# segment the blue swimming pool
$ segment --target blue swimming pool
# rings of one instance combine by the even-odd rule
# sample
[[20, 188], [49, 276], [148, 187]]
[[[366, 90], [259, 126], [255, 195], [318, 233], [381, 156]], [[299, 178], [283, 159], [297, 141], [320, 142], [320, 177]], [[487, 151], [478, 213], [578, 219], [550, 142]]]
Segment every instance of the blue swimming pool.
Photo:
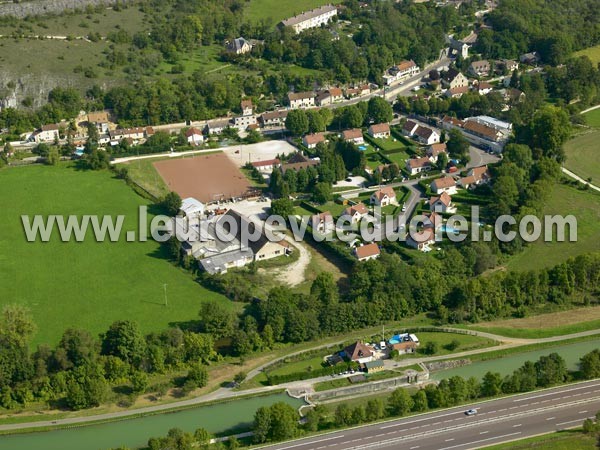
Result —
[[361, 146], [358, 146], [358, 149], [362, 151], [366, 151], [367, 150], [367, 146], [363, 145], [359, 145]]

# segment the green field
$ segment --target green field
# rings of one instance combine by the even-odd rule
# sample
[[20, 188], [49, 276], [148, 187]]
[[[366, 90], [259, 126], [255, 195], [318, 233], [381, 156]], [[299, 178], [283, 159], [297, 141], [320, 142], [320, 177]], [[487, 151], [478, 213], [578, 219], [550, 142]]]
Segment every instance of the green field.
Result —
[[591, 126], [600, 128], [600, 108], [595, 109], [584, 114], [587, 124]]
[[[117, 243], [98, 243], [88, 237], [83, 243], [61, 243], [56, 232], [48, 243], [26, 241], [21, 222], [20, 215], [119, 214], [126, 215], [123, 230], [137, 230], [137, 208], [148, 203], [108, 171], [93, 172], [75, 169], [71, 164], [57, 167], [33, 166], [0, 170], [0, 189], [5, 193], [0, 201], [2, 235], [0, 239], [0, 298], [2, 304], [17, 303], [29, 306], [39, 329], [34, 343], [55, 343], [66, 327], [81, 327], [94, 333], [103, 332], [112, 321], [127, 318], [137, 321], [144, 332], [163, 329], [172, 323], [196, 319], [201, 300], [216, 299], [234, 307], [227, 299], [198, 285], [190, 274], [173, 266], [166, 258], [163, 249], [155, 241], [127, 243], [124, 237]], [[167, 285], [168, 306], [164, 305], [163, 284]]]
[[592, 47], [579, 51], [574, 54], [576, 56], [580, 56], [584, 55], [588, 57], [592, 62], [595, 65], [599, 63], [600, 63], [600, 45], [599, 45]]
[[273, 25], [284, 19], [288, 18], [308, 10], [331, 3], [329, 0], [298, 0], [293, 2], [276, 0], [251, 0], [245, 11], [245, 17], [252, 21], [265, 20], [269, 20]]
[[508, 269], [521, 270], [533, 270], [542, 268], [551, 267], [562, 262], [571, 257], [600, 250], [600, 241], [598, 237], [598, 222], [600, 218], [600, 195], [594, 191], [583, 191], [567, 185], [556, 185], [545, 209], [543, 214], [561, 215], [565, 216], [571, 214], [577, 218], [577, 242], [543, 242], [543, 239], [531, 244], [522, 252], [512, 258], [508, 264]]
[[579, 450], [592, 450], [597, 448], [594, 436], [587, 435], [578, 430], [568, 430], [512, 442], [488, 447], [484, 447], [488, 450]]
[[[596, 184], [600, 184], [600, 130], [597, 131], [587, 132], [576, 137], [567, 142], [565, 149], [567, 159], [565, 163], [565, 167], [584, 179], [592, 178], [592, 183]], [[599, 111], [598, 118], [600, 122], [600, 109], [593, 112]]]

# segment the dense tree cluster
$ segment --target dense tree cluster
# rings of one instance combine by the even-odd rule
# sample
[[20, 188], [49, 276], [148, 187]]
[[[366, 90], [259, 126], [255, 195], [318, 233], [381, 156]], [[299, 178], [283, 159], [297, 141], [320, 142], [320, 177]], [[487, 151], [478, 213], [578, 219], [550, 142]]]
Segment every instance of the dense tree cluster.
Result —
[[487, 58], [517, 58], [521, 54], [531, 51], [538, 51], [546, 63], [553, 65], [562, 64], [573, 51], [600, 44], [600, 31], [598, 27], [597, 5], [595, 0], [553, 0], [551, 8], [545, 0], [532, 0], [525, 2], [518, 0], [504, 0], [488, 15], [489, 27], [480, 31], [475, 48]]
[[[3, 308], [0, 323], [0, 406], [9, 409], [36, 401], [47, 402], [61, 402], [70, 409], [77, 410], [96, 406], [115, 397], [111, 392], [111, 386], [125, 385], [134, 396], [150, 389], [148, 376], [189, 367], [188, 376], [183, 378], [185, 392], [207, 384], [206, 365], [216, 357], [212, 336], [174, 328], [144, 336], [135, 322], [119, 321], [112, 324], [106, 332], [97, 337], [82, 329], [66, 329], [58, 344], [53, 348], [45, 344], [39, 345], [33, 353], [29, 349], [30, 341], [35, 328], [28, 311], [21, 307], [10, 305]], [[152, 387], [161, 390], [165, 388]]]

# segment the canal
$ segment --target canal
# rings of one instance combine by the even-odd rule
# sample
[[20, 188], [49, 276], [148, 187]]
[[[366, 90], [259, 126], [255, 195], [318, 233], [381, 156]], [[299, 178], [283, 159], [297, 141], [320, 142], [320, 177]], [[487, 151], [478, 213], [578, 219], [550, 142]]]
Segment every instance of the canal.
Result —
[[236, 429], [247, 428], [252, 424], [255, 411], [262, 406], [268, 406], [282, 401], [296, 408], [304, 404], [303, 400], [290, 397], [284, 393], [236, 400], [208, 406], [201, 406], [176, 412], [160, 414], [102, 424], [54, 431], [0, 436], [0, 450], [28, 450], [33, 449], [56, 450], [103, 450], [125, 446], [133, 449], [145, 446], [149, 438], [165, 436], [170, 428], [177, 427], [189, 432], [201, 427], [213, 433], [221, 433]]
[[468, 378], [474, 376], [480, 379], [489, 371], [499, 373], [503, 376], [508, 375], [528, 361], [534, 362], [542, 356], [548, 355], [554, 352], [558, 353], [565, 361], [569, 370], [577, 370], [579, 361], [582, 356], [600, 347], [600, 339], [596, 339], [565, 345], [560, 345], [553, 347], [548, 347], [543, 349], [519, 353], [496, 359], [481, 361], [476, 361], [469, 365], [433, 372], [430, 377], [433, 380], [440, 380], [458, 375], [464, 378]]

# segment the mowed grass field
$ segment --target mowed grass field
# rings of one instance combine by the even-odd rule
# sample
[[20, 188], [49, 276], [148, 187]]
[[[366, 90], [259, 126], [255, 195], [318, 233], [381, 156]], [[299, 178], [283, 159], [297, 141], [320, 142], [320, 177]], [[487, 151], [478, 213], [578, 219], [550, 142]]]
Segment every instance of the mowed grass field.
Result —
[[270, 0], [251, 0], [246, 7], [245, 13], [245, 17], [252, 21], [257, 21], [266, 19], [275, 24], [282, 20], [312, 9], [331, 3], [329, 0], [300, 0], [292, 1]]
[[[517, 270], [533, 270], [556, 265], [571, 257], [600, 250], [600, 241], [598, 237], [598, 225], [600, 218], [600, 194], [590, 190], [579, 190], [571, 186], [557, 184], [554, 188], [543, 214], [560, 215], [574, 215], [577, 219], [577, 242], [543, 242], [543, 232], [542, 239], [529, 245], [525, 250], [510, 260], [507, 268]], [[568, 231], [565, 236], [568, 238]]]
[[[29, 307], [39, 328], [34, 343], [56, 343], [65, 329], [69, 327], [83, 328], [95, 333], [103, 332], [115, 320], [128, 319], [137, 321], [144, 332], [164, 329], [172, 322], [196, 320], [201, 300], [216, 299], [233, 308], [233, 304], [223, 297], [200, 286], [189, 273], [179, 269], [170, 263], [158, 243], [151, 241], [126, 243], [125, 236], [117, 243], [96, 243], [89, 234], [84, 242], [61, 243], [56, 232], [48, 243], [26, 241], [20, 215], [68, 215], [72, 214], [125, 215], [123, 230], [138, 230], [138, 207], [148, 203], [122, 181], [114, 179], [109, 171], [81, 171], [67, 164], [56, 167], [34, 166], [0, 170], [0, 211], [0, 304], [18, 303]], [[168, 306], [165, 306], [163, 285], [167, 285]]]
[[567, 430], [517, 441], [508, 443], [486, 447], [487, 450], [592, 450], [597, 448], [596, 443], [596, 438], [592, 435], [586, 435], [580, 430]]
[[600, 128], [600, 108], [596, 109], [588, 112], [584, 114], [585, 119], [588, 125], [595, 127]]
[[[598, 185], [600, 182], [600, 128], [599, 130], [587, 132], [579, 135], [567, 142], [565, 146], [566, 158], [565, 167], [584, 179], [591, 178], [593, 184]], [[593, 112], [598, 111], [598, 119], [600, 123], [600, 109]]]
[[600, 45], [599, 45], [592, 47], [579, 51], [575, 53], [575, 56], [588, 56], [588, 58], [592, 61], [594, 65], [600, 63]]

